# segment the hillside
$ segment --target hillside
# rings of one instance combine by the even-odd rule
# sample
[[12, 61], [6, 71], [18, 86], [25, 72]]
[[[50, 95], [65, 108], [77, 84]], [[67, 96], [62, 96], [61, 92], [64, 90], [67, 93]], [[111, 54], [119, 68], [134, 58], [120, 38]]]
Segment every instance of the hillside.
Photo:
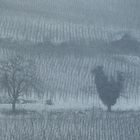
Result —
[[140, 13], [140, 0], [0, 0], [0, 127], [0, 140], [140, 140]]
[[[62, 99], [74, 99], [87, 101], [96, 98], [96, 92], [95, 86], [90, 71], [98, 65], [103, 65], [106, 74], [115, 76], [117, 70], [123, 71], [126, 77], [125, 88], [124, 92], [122, 94], [128, 98], [120, 98], [118, 107], [122, 108], [122, 101], [125, 101], [126, 105], [128, 103], [137, 105], [139, 101], [140, 77], [139, 79], [140, 61], [139, 55], [140, 53], [140, 33], [139, 26], [140, 28], [139, 19], [140, 19], [139, 10], [140, 2], [137, 0], [119, 0], [115, 1], [109, 0], [70, 0], [23, 0], [16, 0], [12, 1], [8, 0], [0, 0], [0, 56], [2, 60], [8, 56], [20, 54], [34, 59], [38, 68], [38, 73], [46, 84], [46, 98], [53, 98], [57, 100]], [[125, 38], [128, 33], [129, 37]], [[100, 105], [99, 101], [98, 105]]]
[[1, 41], [1, 48], [0, 55], [2, 60], [8, 56], [20, 54], [26, 57], [34, 59], [37, 66], [38, 73], [46, 84], [46, 93], [45, 91], [46, 98], [51, 98], [57, 102], [62, 100], [74, 103], [73, 99], [85, 102], [89, 102], [93, 105], [96, 101], [96, 106], [100, 106], [101, 102], [98, 99], [96, 89], [91, 74], [91, 70], [95, 68], [98, 65], [103, 65], [105, 70], [106, 74], [115, 76], [117, 71], [121, 71], [125, 73], [125, 79], [126, 77], [124, 92], [123, 90], [122, 96], [126, 96], [126, 98], [122, 97], [118, 100], [117, 108], [122, 109], [130, 107], [138, 108], [139, 104], [139, 90], [140, 86], [139, 84], [140, 80], [139, 76], [140, 62], [140, 57], [133, 54], [124, 53], [112, 52], [112, 49], [108, 52], [109, 48], [105, 47], [107, 49], [102, 49], [98, 47], [88, 48], [90, 47], [78, 47], [52, 46], [36, 45], [28, 43], [14, 42], [8, 41]]
[[115, 1], [109, 0], [104, 1], [104, 0], [71, 0], [72, 1], [66, 0], [24, 0], [26, 1], [20, 0], [16, 0], [12, 1], [8, 0], [1, 0], [0, 11], [1, 15], [0, 16], [0, 37], [5, 38], [12, 38], [15, 40], [27, 40], [35, 42], [44, 42], [42, 41], [50, 40], [57, 43], [71, 40], [75, 40], [77, 41], [82, 40], [86, 40], [86, 41], [99, 39], [100, 40], [105, 40], [109, 41], [115, 38], [119, 38], [123, 34], [127, 32], [134, 35], [138, 40], [140, 35], [139, 27], [140, 27], [139, 21], [140, 17], [139, 14], [139, 10], [140, 2], [137, 0], [119, 0]]

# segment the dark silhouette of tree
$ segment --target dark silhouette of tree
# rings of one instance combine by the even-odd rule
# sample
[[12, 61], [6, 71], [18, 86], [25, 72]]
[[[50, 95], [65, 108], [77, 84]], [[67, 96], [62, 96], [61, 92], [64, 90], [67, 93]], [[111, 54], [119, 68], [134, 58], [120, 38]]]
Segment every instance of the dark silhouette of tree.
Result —
[[36, 67], [32, 60], [27, 60], [23, 58], [20, 56], [15, 56], [17, 57], [6, 59], [8, 60], [1, 61], [0, 66], [0, 81], [1, 89], [5, 91], [9, 97], [11, 101], [12, 105], [12, 111], [15, 112], [16, 110], [16, 103], [19, 97], [24, 95], [28, 95], [31, 93], [39, 93], [38, 95], [44, 92], [43, 84], [39, 77], [38, 78], [36, 71]]
[[122, 72], [117, 72], [117, 77], [115, 81], [115, 78], [112, 77], [111, 76], [109, 81], [109, 77], [105, 75], [104, 71], [103, 70], [103, 66], [98, 66], [92, 71], [92, 75], [93, 73], [95, 77], [95, 83], [97, 90], [98, 93], [101, 100], [102, 100], [103, 104], [107, 106], [109, 112], [111, 112], [111, 106], [115, 105], [117, 101], [117, 100], [120, 96], [120, 94], [123, 88], [124, 78]]

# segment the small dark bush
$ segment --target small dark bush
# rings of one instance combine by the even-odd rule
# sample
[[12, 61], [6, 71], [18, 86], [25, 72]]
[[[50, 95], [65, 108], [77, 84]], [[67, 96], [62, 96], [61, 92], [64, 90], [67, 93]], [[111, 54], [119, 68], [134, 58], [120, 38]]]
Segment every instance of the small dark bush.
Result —
[[46, 100], [45, 103], [47, 105], [53, 105], [54, 104], [52, 100], [50, 99], [48, 100]]

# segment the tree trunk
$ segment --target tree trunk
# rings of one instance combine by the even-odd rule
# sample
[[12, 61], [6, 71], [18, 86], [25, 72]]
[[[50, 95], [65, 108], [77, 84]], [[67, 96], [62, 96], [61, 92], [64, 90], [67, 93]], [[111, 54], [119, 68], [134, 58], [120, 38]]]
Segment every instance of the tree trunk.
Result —
[[12, 104], [12, 112], [16, 112], [16, 101], [13, 101]]
[[108, 108], [108, 112], [109, 112], [113, 111], [111, 109], [111, 105], [108, 105], [107, 108]]

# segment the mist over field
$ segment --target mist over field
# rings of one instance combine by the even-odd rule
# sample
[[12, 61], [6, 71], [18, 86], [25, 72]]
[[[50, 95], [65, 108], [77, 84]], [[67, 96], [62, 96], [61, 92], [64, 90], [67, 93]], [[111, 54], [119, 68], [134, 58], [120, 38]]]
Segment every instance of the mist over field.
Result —
[[[43, 97], [41, 91], [37, 97], [35, 91], [31, 89], [30, 94], [21, 96], [15, 102], [18, 111], [17, 116], [9, 113], [11, 103], [4, 89], [0, 88], [0, 124], [3, 128], [0, 128], [0, 139], [3, 140], [56, 140], [92, 140], [93, 138], [96, 140], [139, 140], [140, 136], [140, 121], [139, 117], [140, 103], [140, 18], [140, 0], [0, 0], [0, 83], [5, 84], [1, 76], [1, 62], [8, 64], [13, 61], [10, 60], [17, 56], [22, 56], [24, 60], [33, 60], [36, 67], [36, 74], [40, 79], [44, 86], [40, 87], [44, 90]], [[118, 72], [122, 72], [124, 77], [123, 88], [116, 101], [112, 107], [113, 113], [107, 111], [106, 97], [109, 98], [108, 93], [105, 98], [99, 93], [98, 84], [98, 75], [92, 75], [92, 71], [100, 66], [104, 67], [102, 73], [104, 78], [103, 81], [107, 78], [105, 85], [114, 85], [118, 86], [117, 76]], [[15, 86], [10, 80], [11, 83], [13, 90]], [[104, 92], [107, 88], [102, 86]], [[112, 92], [116, 91], [112, 87]]]

